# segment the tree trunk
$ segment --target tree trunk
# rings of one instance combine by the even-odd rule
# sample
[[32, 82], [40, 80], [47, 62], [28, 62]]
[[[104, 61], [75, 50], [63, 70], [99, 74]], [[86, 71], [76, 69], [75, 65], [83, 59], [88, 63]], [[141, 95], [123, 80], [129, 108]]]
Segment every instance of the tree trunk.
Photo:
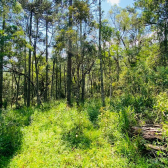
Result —
[[16, 86], [16, 108], [19, 108], [18, 98], [19, 94], [19, 90], [20, 78], [20, 74], [18, 80], [18, 82], [16, 76], [14, 73], [14, 75]]
[[[31, 87], [31, 92], [32, 90], [31, 95], [32, 98], [31, 99], [33, 105], [34, 92], [34, 88], [32, 84]], [[32, 60], [31, 67], [32, 65], [31, 69], [32, 75], [31, 74], [32, 79], [31, 79], [33, 83], [33, 60], [34, 62], [33, 58], [34, 59], [32, 55], [32, 59], [31, 62]]]
[[79, 74], [79, 70], [80, 64], [78, 62], [77, 69], [77, 96], [76, 103], [77, 101], [77, 106], [79, 106], [80, 92], [80, 82], [79, 84], [80, 79]]
[[46, 19], [46, 86], [45, 97], [45, 101], [48, 101], [48, 22]]
[[165, 24], [164, 37], [165, 35], [164, 45], [165, 49], [164, 53], [165, 52], [164, 54], [163, 65], [166, 66], [167, 54], [168, 56], [167, 50], [168, 46], [167, 48], [167, 21]]
[[[80, 68], [80, 59], [78, 56], [77, 67], [77, 106], [79, 106], [80, 94], [80, 70], [79, 72]], [[83, 53], [83, 49], [82, 51], [83, 46], [82, 39], [82, 23], [80, 20], [80, 53], [83, 59], [83, 54], [82, 56]], [[83, 63], [82, 64], [83, 66]]]
[[91, 98], [93, 95], [93, 71], [90, 77], [91, 79]]
[[[27, 99], [27, 80], [26, 76], [24, 76], [24, 104], [26, 107]], [[24, 71], [25, 75], [28, 75], [27, 74], [27, 66], [26, 68], [27, 64], [26, 61], [27, 63], [26, 54], [26, 45], [24, 50], [25, 58]]]
[[138, 135], [142, 135], [142, 137], [146, 140], [152, 141], [155, 140], [163, 140], [162, 131], [162, 125], [158, 125], [149, 124], [145, 125], [140, 127], [141, 126], [135, 126], [130, 129], [132, 129], [131, 132], [133, 135], [131, 136]]
[[85, 78], [84, 69], [84, 65], [82, 65], [82, 95], [81, 100], [84, 105], [85, 90]]
[[52, 76], [51, 90], [51, 98], [53, 98], [53, 90], [54, 82], [54, 78], [55, 64], [55, 59], [54, 57], [53, 63]]
[[65, 64], [64, 67], [64, 85], [65, 89], [64, 87], [65, 95], [66, 98], [66, 80], [65, 71], [66, 73]]
[[84, 104], [85, 98], [85, 81], [84, 66], [84, 48], [82, 40], [82, 23], [80, 26], [80, 30], [81, 34], [80, 32], [81, 44], [81, 49], [82, 63], [82, 93], [81, 100], [82, 104]]
[[[13, 105], [13, 96], [14, 98], [13, 91], [13, 82], [14, 84], [13, 79], [13, 72], [12, 75], [12, 89], [11, 98], [12, 96], [11, 105], [11, 109]], [[13, 66], [12, 64], [12, 68], [13, 70]]]
[[119, 81], [119, 72], [120, 68], [119, 65], [120, 67], [119, 62], [119, 56], [118, 49], [119, 43], [117, 46], [117, 81]]
[[[31, 49], [29, 49], [29, 65], [28, 76], [29, 78], [28, 83], [28, 87], [27, 102], [27, 107], [31, 106], [30, 105], [30, 86], [31, 72]], [[32, 13], [33, 13], [31, 10], [30, 23], [30, 27], [29, 38], [29, 42], [31, 46], [31, 42], [32, 30]]]
[[105, 101], [104, 90], [103, 75], [103, 63], [101, 49], [101, 0], [99, 0], [99, 53], [100, 65], [100, 69], [101, 77], [100, 75], [101, 79], [101, 92], [102, 104], [103, 108], [105, 105]]
[[61, 78], [61, 62], [60, 65], [60, 81], [59, 94], [59, 98], [61, 98], [61, 93], [62, 89], [61, 84], [62, 83]]
[[[2, 108], [3, 102], [2, 98], [3, 92], [3, 64], [4, 50], [4, 39], [5, 38], [3, 38], [2, 39], [1, 53], [0, 56], [0, 111]], [[5, 16], [3, 13], [3, 21], [2, 30], [4, 31], [5, 29]], [[3, 31], [3, 36], [4, 37], [4, 32]]]
[[58, 68], [57, 57], [55, 58], [56, 60], [56, 101], [58, 98]]
[[38, 23], [39, 25], [38, 20], [37, 18], [36, 27], [36, 37], [34, 41], [34, 54], [35, 62], [36, 76], [36, 87], [37, 85], [36, 90], [37, 100], [37, 104], [39, 107], [41, 103], [40, 100], [39, 91], [39, 87], [38, 72], [38, 63], [36, 55], [36, 46], [38, 31]]
[[110, 83], [110, 103], [112, 100], [112, 69], [111, 71], [112, 63], [110, 57], [111, 56], [110, 53], [110, 47], [109, 49], [109, 69]]
[[[70, 36], [69, 41], [69, 47], [68, 52], [67, 67], [67, 103], [70, 107], [71, 105], [72, 102], [71, 101], [71, 73], [72, 59], [71, 61], [72, 53], [72, 41]], [[73, 28], [72, 27], [72, 15], [69, 11], [69, 29]], [[69, 6], [72, 6], [72, 0], [69, 0]]]

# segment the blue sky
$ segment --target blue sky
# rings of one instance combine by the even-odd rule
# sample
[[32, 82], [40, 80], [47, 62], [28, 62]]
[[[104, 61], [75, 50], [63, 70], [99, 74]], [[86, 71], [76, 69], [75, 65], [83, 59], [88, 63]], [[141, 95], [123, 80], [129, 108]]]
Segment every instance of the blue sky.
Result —
[[103, 0], [102, 3], [102, 10], [105, 11], [105, 16], [106, 16], [112, 5], [116, 4], [121, 7], [123, 8], [127, 6], [134, 6], [132, 5], [134, 2], [134, 0]]

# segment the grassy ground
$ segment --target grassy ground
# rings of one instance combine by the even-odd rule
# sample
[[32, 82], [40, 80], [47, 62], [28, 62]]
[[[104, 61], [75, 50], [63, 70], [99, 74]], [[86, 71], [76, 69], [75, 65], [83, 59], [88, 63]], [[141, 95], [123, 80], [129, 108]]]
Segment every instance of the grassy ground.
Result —
[[68, 108], [63, 100], [59, 102], [55, 102], [49, 105], [45, 105], [40, 109], [32, 109], [10, 110], [1, 114], [1, 128], [0, 151], [0, 167], [5, 168], [60, 168], [69, 168], [73, 167], [82, 168], [97, 168], [95, 167], [106, 168], [112, 167], [117, 168], [135, 168], [162, 167], [162, 166], [166, 167], [166, 164], [162, 164], [155, 159], [155, 160], [150, 159], [142, 154], [143, 147], [141, 144], [143, 140], [139, 137], [129, 138], [127, 129], [128, 130], [131, 124], [136, 124], [134, 111], [130, 107], [126, 107], [120, 110], [113, 110], [117, 108], [105, 107], [107, 108], [101, 108], [98, 101], [93, 101], [86, 103], [84, 107], [75, 108], [77, 107]]

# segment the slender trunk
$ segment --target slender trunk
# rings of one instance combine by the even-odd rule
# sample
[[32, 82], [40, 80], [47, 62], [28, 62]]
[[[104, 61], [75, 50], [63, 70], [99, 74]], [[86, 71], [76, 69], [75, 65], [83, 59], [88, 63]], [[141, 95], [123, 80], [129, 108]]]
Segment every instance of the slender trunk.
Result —
[[[16, 107], [19, 108], [20, 106], [18, 102], [19, 93], [20, 81], [20, 74], [17, 82], [16, 76], [15, 78], [17, 87], [16, 98]], [[20, 72], [20, 65], [19, 63], [18, 71]], [[20, 57], [18, 61], [19, 62], [21, 62]]]
[[17, 85], [17, 107], [19, 107], [20, 106], [18, 102], [19, 93], [20, 81], [20, 74], [19, 77]]
[[[34, 88], [32, 84], [31, 86], [31, 92], [32, 90], [31, 95], [32, 99], [31, 100], [33, 105], [34, 92]], [[33, 83], [33, 60], [34, 62], [33, 58], [34, 59], [32, 55], [32, 59], [31, 62], [32, 60], [31, 67], [32, 65], [31, 69], [32, 75], [31, 74], [32, 79], [31, 79]]]
[[48, 101], [48, 22], [46, 19], [46, 86], [45, 97], [45, 101]]
[[91, 98], [93, 94], [93, 73], [92, 71], [91, 80]]
[[62, 92], [61, 83], [62, 83], [61, 78], [61, 62], [60, 65], [60, 81], [59, 94], [59, 98], [61, 98], [61, 90]]
[[19, 94], [19, 90], [20, 78], [20, 74], [17, 82], [16, 75], [14, 73], [14, 76], [16, 84], [16, 108], [20, 107], [19, 106], [18, 99]]
[[92, 82], [91, 73], [89, 73], [89, 77], [90, 85], [90, 93], [92, 97]]
[[64, 67], [64, 85], [65, 89], [64, 87], [65, 95], [66, 98], [66, 78], [65, 71], [66, 73], [65, 64]]
[[89, 78], [90, 72], [88, 76], [87, 74], [87, 88], [86, 93], [89, 93], [89, 82], [90, 84]]
[[99, 0], [99, 52], [100, 66], [100, 70], [101, 76], [100, 74], [101, 82], [101, 91], [102, 105], [104, 108], [105, 104], [105, 99], [104, 90], [103, 75], [103, 63], [101, 51], [101, 0]]
[[[67, 103], [70, 107], [72, 103], [71, 100], [71, 73], [72, 59], [71, 61], [72, 53], [72, 41], [70, 36], [69, 41], [69, 46], [68, 53], [67, 68]], [[72, 26], [72, 15], [69, 11], [69, 27], [71, 30]], [[69, 0], [69, 6], [72, 6], [72, 0]]]
[[[26, 76], [24, 76], [24, 104], [26, 107], [27, 99], [27, 80]], [[26, 55], [26, 45], [24, 51], [25, 57], [24, 61], [25, 59], [24, 70], [25, 75], [28, 75], [27, 74], [27, 66], [26, 68], [27, 65], [26, 60], [27, 62]]]
[[[4, 46], [5, 42], [4, 44], [4, 39], [3, 37], [2, 39], [1, 40], [2, 44], [1, 42], [2, 47], [1, 45], [0, 61], [0, 111], [2, 108], [3, 102], [2, 98], [3, 92], [3, 62], [4, 50]], [[3, 21], [2, 30], [4, 31], [5, 29], [5, 16], [3, 13]], [[4, 37], [4, 33], [3, 31], [3, 36]]]
[[107, 69], [106, 70], [105, 59], [105, 43], [103, 43], [103, 54], [104, 60], [102, 59], [103, 73], [103, 80], [104, 92], [104, 97], [106, 97], [106, 85], [104, 85], [104, 83], [106, 83]]
[[16, 89], [16, 109], [18, 105], [18, 87], [17, 80], [15, 75], [14, 73], [14, 77], [16, 85], [15, 87]]
[[82, 40], [82, 23], [80, 23], [80, 34], [81, 48], [82, 63], [82, 91], [81, 100], [82, 104], [84, 104], [85, 94], [85, 81], [84, 66], [84, 48]]
[[36, 27], [36, 37], [34, 41], [34, 53], [35, 63], [36, 77], [36, 87], [37, 85], [36, 90], [37, 94], [36, 92], [37, 96], [37, 104], [39, 107], [41, 102], [40, 101], [39, 90], [39, 86], [38, 73], [38, 63], [36, 53], [36, 46], [38, 31], [38, 23], [39, 25], [38, 20], [37, 18]]
[[[76, 78], [77, 85], [76, 96], [76, 100], [77, 106], [79, 106], [80, 94], [80, 83], [79, 85], [80, 77], [79, 75], [80, 71], [79, 73], [80, 63], [80, 58], [78, 53], [77, 55], [76, 61], [77, 67], [77, 80]], [[77, 52], [78, 50], [78, 28], [77, 30], [76, 36], [76, 40]], [[81, 40], [81, 30], [80, 32], [80, 42]], [[80, 23], [80, 31], [81, 29], [81, 21]], [[81, 53], [81, 50], [80, 51]]]
[[[77, 106], [79, 106], [80, 92], [80, 82], [79, 84], [80, 78], [79, 74], [80, 72], [79, 73], [80, 67], [80, 61], [78, 56], [78, 58], [77, 72]], [[80, 20], [80, 53], [82, 57], [82, 46], [83, 48], [82, 41], [82, 23]]]
[[[28, 83], [28, 87], [27, 102], [27, 107], [31, 106], [30, 105], [30, 86], [31, 72], [31, 49], [29, 49], [29, 63], [28, 76], [29, 78]], [[29, 39], [29, 43], [31, 46], [31, 42], [32, 30], [32, 13], [34, 12], [31, 11], [30, 22], [30, 26]]]
[[84, 105], [85, 90], [85, 79], [84, 68], [84, 64], [82, 67], [82, 95], [81, 100]]
[[56, 100], [58, 97], [58, 68], [57, 65], [58, 67], [57, 63], [58, 65], [57, 60], [57, 56], [56, 58]]
[[[119, 81], [119, 70], [120, 68], [119, 65], [120, 67], [119, 63], [119, 59], [118, 46], [117, 47], [117, 81]], [[119, 45], [119, 44], [118, 43], [118, 45]]]
[[111, 70], [112, 64], [110, 57], [110, 48], [109, 50], [109, 69], [110, 83], [110, 103], [112, 100], [112, 74]]
[[[14, 98], [13, 91], [13, 72], [12, 74], [12, 93], [10, 94], [12, 94], [11, 98], [12, 96], [11, 105], [11, 109], [13, 105], [13, 96]], [[12, 68], [13, 70], [13, 66], [12, 64]]]
[[165, 28], [164, 32], [165, 36], [164, 45], [165, 49], [164, 53], [165, 52], [164, 54], [163, 65], [166, 66], [167, 54], [168, 56], [167, 51], [167, 47], [168, 49], [167, 44], [167, 21], [165, 24]]
[[80, 92], [80, 88], [79, 79], [80, 81], [79, 74], [79, 68], [80, 64], [78, 62], [77, 69], [77, 98], [76, 103], [77, 101], [77, 106], [79, 106]]
[[53, 98], [53, 90], [54, 82], [54, 78], [55, 64], [55, 59], [54, 57], [53, 63], [52, 76], [51, 90], [51, 98]]

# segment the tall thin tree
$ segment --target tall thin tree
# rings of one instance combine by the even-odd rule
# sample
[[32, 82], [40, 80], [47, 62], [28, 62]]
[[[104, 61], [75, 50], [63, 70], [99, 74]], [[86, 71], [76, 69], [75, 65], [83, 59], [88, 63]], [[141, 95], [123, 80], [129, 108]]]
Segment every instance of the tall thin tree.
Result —
[[102, 105], [104, 108], [105, 104], [105, 99], [104, 90], [103, 75], [103, 63], [101, 49], [101, 25], [102, 27], [101, 20], [101, 15], [102, 17], [101, 10], [101, 0], [99, 0], [99, 52], [100, 66], [101, 80], [101, 91]]
[[[71, 105], [71, 73], [72, 59], [71, 61], [72, 55], [72, 41], [70, 36], [69, 41], [68, 55], [67, 66], [67, 103], [70, 107]], [[72, 27], [72, 14], [73, 13], [69, 12], [69, 29], [73, 28]], [[72, 6], [72, 0], [69, 0], [69, 6]]]

